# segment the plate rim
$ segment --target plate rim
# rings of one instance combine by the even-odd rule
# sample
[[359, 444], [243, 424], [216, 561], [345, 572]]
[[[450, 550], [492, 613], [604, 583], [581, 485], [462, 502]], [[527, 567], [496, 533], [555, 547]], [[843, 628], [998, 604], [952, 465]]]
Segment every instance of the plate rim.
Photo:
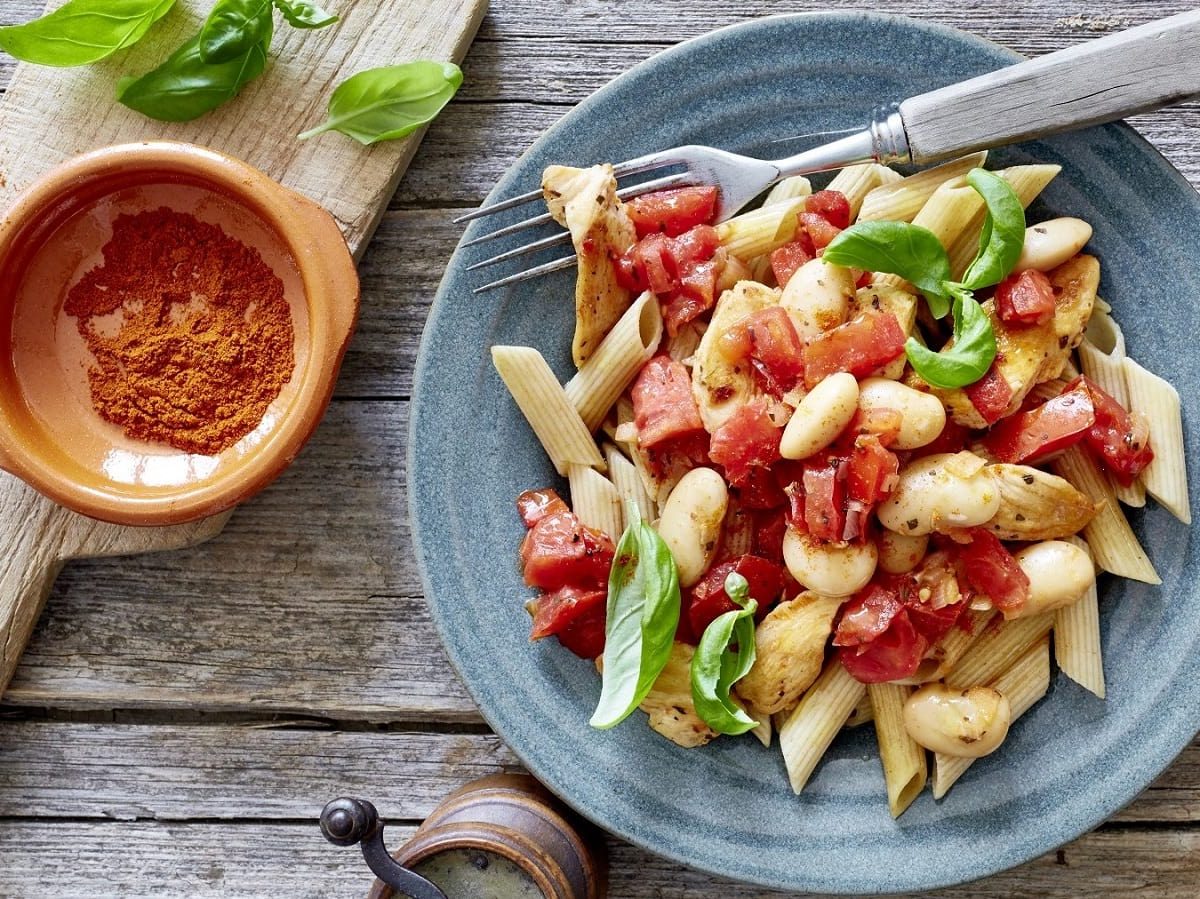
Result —
[[[407, 431], [406, 466], [407, 508], [414, 554], [423, 593], [444, 651], [484, 721], [514, 753], [522, 764], [565, 804], [612, 835], [657, 856], [708, 874], [777, 890], [818, 890], [839, 895], [857, 895], [837, 883], [812, 881], [802, 885], [740, 872], [735, 874], [675, 848], [648, 844], [643, 838], [603, 816], [576, 804], [568, 793], [534, 764], [523, 750], [509, 740], [464, 673], [459, 651], [451, 639], [433, 600], [427, 548], [418, 510], [424, 479], [415, 476], [423, 464], [416, 455], [417, 428], [425, 401], [424, 382], [429, 373], [431, 325], [450, 303], [449, 284], [455, 278], [466, 230], [450, 257], [431, 304], [416, 355]], [[718, 39], [728, 32], [778, 27], [780, 23], [857, 21], [887, 26], [897, 24], [1004, 55], [1014, 63], [1026, 57], [1002, 44], [944, 23], [870, 10], [819, 10], [766, 15], [726, 25], [678, 42], [633, 65], [578, 102], [547, 127], [509, 165], [485, 198], [484, 204], [505, 198], [515, 177], [512, 171], [563, 128], [564, 120], [616, 90], [662, 59]], [[870, 890], [876, 894], [961, 886], [1020, 866], [1091, 831], [1133, 800], [1167, 769], [1195, 737], [1194, 733], [1163, 753], [1164, 740], [1141, 758], [1150, 761], [1150, 778], [1114, 785], [1107, 801], [1097, 801], [1092, 814], [1046, 832], [1045, 839], [1017, 848], [1007, 860], [993, 862], [964, 877], [956, 875]], [[1197, 190], [1153, 144], [1124, 121], [1101, 127], [1118, 128], [1161, 162], [1164, 173], [1195, 194]], [[1194, 721], [1200, 734], [1200, 720]]]

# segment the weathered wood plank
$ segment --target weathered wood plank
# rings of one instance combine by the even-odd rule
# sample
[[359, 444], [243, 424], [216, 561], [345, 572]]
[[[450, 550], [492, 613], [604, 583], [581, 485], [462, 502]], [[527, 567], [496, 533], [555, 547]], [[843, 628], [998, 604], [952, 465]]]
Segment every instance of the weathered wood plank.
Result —
[[[428, 815], [443, 797], [467, 781], [487, 774], [522, 769], [514, 754], [494, 734], [422, 732], [405, 730], [340, 732], [319, 729], [319, 721], [304, 727], [257, 725], [137, 725], [16, 721], [0, 724], [0, 818], [28, 815], [34, 809], [39, 817], [181, 820], [196, 819], [296, 819], [311, 816], [325, 801], [341, 793], [370, 797], [387, 819], [421, 819]], [[1199, 740], [1186, 750], [1177, 763], [1114, 820], [1129, 823], [1158, 821], [1183, 824], [1200, 822], [1200, 744]]]
[[[323, 840], [315, 824], [244, 823], [240, 824], [121, 823], [30, 820], [0, 822], [0, 896], [24, 899], [59, 899], [63, 896], [145, 896], [184, 895], [198, 899], [235, 895], [243, 897], [289, 896], [298, 899], [360, 899], [373, 880], [358, 850], [334, 847]], [[1100, 830], [1022, 867], [964, 887], [921, 894], [924, 899], [1089, 899], [1142, 896], [1157, 899], [1193, 899], [1200, 872], [1200, 833], [1193, 829], [1155, 829]], [[617, 841], [610, 841], [610, 896], [619, 899], [781, 899], [787, 894], [717, 879], [658, 858]], [[413, 827], [393, 825], [386, 830], [389, 845], [399, 845], [411, 835]]]

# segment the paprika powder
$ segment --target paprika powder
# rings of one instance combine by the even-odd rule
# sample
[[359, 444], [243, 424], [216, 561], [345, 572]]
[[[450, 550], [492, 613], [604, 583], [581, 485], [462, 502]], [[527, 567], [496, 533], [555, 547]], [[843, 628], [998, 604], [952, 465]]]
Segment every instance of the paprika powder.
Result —
[[256, 428], [294, 370], [294, 330], [283, 283], [255, 249], [190, 214], [162, 208], [115, 217], [111, 239], [102, 248], [103, 264], [89, 270], [70, 290], [62, 308], [73, 317], [92, 357], [88, 378], [92, 403], [100, 417], [122, 428], [129, 438], [164, 443], [189, 453], [213, 455], [227, 449]]

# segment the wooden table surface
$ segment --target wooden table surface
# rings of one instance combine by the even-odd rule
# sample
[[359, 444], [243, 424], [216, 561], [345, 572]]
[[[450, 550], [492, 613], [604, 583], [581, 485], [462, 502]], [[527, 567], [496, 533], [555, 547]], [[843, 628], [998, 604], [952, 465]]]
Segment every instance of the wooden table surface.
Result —
[[[346, 793], [371, 798], [390, 822], [390, 841], [400, 841], [452, 789], [476, 776], [519, 767], [511, 751], [488, 731], [447, 662], [431, 624], [411, 555], [405, 493], [405, 446], [414, 355], [430, 300], [460, 232], [451, 216], [478, 203], [495, 180], [544, 128], [610, 78], [671, 44], [725, 24], [773, 13], [838, 7], [885, 9], [964, 28], [1032, 55], [1191, 7], [1180, 0], [1074, 3], [1039, 0], [929, 0], [919, 3], [741, 0], [496, 0], [466, 61], [462, 93], [430, 130], [362, 263], [363, 316], [328, 416], [305, 452], [276, 484], [236, 513], [222, 535], [202, 547], [176, 553], [71, 564], [60, 576], [41, 623], [0, 710], [0, 896], [362, 896], [371, 879], [357, 851], [336, 849], [322, 840], [314, 819], [325, 800]], [[1194, 743], [1140, 798], [1092, 833], [1019, 869], [958, 889], [954, 896], [1195, 897], [1200, 885], [1200, 743]], [[613, 899], [743, 899], [780, 895], [713, 879], [613, 842]], [[1196, 185], [1200, 185], [1200, 104], [1191, 104], [1133, 122]], [[1, 0], [0, 20], [32, 18], [41, 0]]]

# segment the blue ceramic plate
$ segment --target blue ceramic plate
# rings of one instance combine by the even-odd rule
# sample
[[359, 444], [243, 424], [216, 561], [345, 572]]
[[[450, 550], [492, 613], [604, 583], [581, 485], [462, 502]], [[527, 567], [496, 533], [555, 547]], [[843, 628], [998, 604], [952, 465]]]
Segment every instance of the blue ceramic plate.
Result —
[[[1105, 577], [1101, 582], [1101, 610], [1109, 699], [1097, 700], [1059, 674], [1049, 696], [1015, 725], [1002, 751], [975, 764], [941, 802], [925, 793], [898, 822], [890, 819], [871, 727], [840, 736], [801, 796], [791, 794], [779, 753], [748, 738], [723, 738], [698, 751], [678, 748], [650, 730], [640, 712], [609, 733], [593, 731], [586, 724], [600, 688], [594, 669], [550, 640], [532, 645], [515, 555], [523, 532], [512, 501], [524, 489], [556, 483], [555, 473], [490, 365], [492, 344], [533, 344], [565, 381], [571, 372], [573, 271], [477, 298], [464, 265], [516, 244], [501, 242], [455, 253], [436, 299], [418, 358], [410, 444], [409, 481], [414, 538], [427, 596], [450, 657], [489, 723], [540, 779], [588, 818], [648, 850], [721, 875], [779, 888], [850, 893], [924, 889], [963, 882], [1024, 862], [1083, 833], [1132, 799], [1182, 750], [1200, 726], [1200, 572], [1187, 529], [1154, 504], [1130, 517], [1165, 581], [1160, 589]], [[591, 164], [689, 143], [766, 152], [771, 141], [792, 134], [861, 125], [874, 102], [896, 100], [1011, 63], [1015, 54], [960, 31], [871, 14], [821, 14], [761, 19], [688, 41], [636, 67], [575, 108], [541, 137], [497, 186], [491, 200], [530, 190], [547, 163]], [[1039, 160], [1064, 166], [1031, 216], [1078, 215], [1095, 225], [1092, 249], [1103, 262], [1102, 292], [1125, 327], [1131, 354], [1192, 397], [1200, 385], [1195, 335], [1200, 333], [1200, 198], [1158, 153], [1126, 126], [1110, 126], [993, 153], [992, 166]], [[1195, 431], [1188, 434], [1190, 458], [1200, 458]]]

